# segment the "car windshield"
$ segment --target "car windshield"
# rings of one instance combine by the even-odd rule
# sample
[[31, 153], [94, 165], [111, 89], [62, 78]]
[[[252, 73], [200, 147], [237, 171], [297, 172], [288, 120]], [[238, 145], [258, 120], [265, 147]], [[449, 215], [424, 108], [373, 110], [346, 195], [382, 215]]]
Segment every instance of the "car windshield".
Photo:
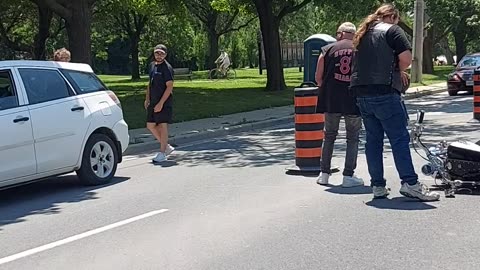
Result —
[[464, 58], [463, 58], [461, 62], [459, 63], [459, 67], [473, 67], [480, 66], [480, 56], [468, 56]]

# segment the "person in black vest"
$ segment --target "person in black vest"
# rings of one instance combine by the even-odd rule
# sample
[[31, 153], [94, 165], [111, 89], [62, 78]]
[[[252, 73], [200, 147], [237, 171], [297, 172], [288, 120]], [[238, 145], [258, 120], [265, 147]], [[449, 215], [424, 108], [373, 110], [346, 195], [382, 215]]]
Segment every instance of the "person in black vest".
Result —
[[395, 164], [401, 180], [401, 185], [400, 193], [405, 196], [416, 198], [425, 201], [431, 201], [438, 200], [440, 196], [437, 192], [432, 192], [423, 184], [419, 182], [413, 164], [409, 146], [410, 138], [407, 128], [408, 122], [408, 114], [402, 100], [401, 96], [409, 82], [409, 77], [406, 71], [412, 61], [411, 47], [403, 30], [397, 25], [400, 19], [399, 12], [393, 5], [383, 4], [375, 13], [368, 16], [360, 26], [353, 40], [355, 48], [351, 84], [351, 88], [356, 97], [366, 131], [366, 156], [374, 198], [386, 198], [389, 194], [384, 177], [383, 157], [384, 133], [388, 138], [391, 146]]
[[356, 26], [348, 21], [339, 26], [336, 35], [338, 41], [322, 48], [322, 53], [318, 60], [316, 74], [316, 81], [319, 88], [319, 94], [317, 108], [317, 113], [324, 113], [325, 117], [325, 135], [322, 153], [321, 172], [317, 180], [317, 184], [328, 185], [331, 172], [331, 161], [334, 148], [334, 143], [338, 134], [339, 126], [341, 118], [344, 117], [346, 129], [347, 147], [345, 161], [345, 166], [343, 172], [343, 187], [364, 186], [364, 181], [353, 174], [357, 164], [359, 137], [362, 122], [356, 102], [354, 97], [349, 94], [349, 86], [350, 82], [352, 57], [354, 48], [352, 40], [356, 31]]
[[163, 162], [170, 153], [174, 151], [174, 148], [168, 144], [168, 124], [172, 123], [173, 111], [173, 98], [172, 94], [173, 88], [173, 69], [170, 64], [166, 61], [167, 51], [167, 46], [160, 44], [154, 48], [154, 55], [155, 61], [151, 64], [149, 78], [150, 76], [149, 84], [147, 88], [145, 103], [144, 105], [147, 112], [147, 127], [158, 141], [160, 142], [160, 152], [153, 158], [152, 162]]

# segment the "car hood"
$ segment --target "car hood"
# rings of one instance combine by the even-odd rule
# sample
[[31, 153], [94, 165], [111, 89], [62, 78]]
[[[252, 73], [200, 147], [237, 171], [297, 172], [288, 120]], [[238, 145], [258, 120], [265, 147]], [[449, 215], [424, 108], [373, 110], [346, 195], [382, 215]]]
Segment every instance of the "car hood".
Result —
[[469, 73], [473, 73], [476, 68], [480, 68], [477, 66], [470, 66], [468, 67], [461, 67], [460, 69], [460, 67], [455, 70], [455, 72]]
[[477, 67], [464, 67], [462, 68], [458, 68], [457, 71], [456, 69], [452, 75], [455, 74], [457, 74], [461, 79], [465, 81], [470, 80], [472, 80], [474, 71]]

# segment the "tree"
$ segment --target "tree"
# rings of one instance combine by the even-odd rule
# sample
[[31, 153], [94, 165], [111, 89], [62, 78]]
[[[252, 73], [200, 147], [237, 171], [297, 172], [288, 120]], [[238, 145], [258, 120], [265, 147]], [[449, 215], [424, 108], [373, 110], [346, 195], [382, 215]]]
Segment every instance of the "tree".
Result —
[[279, 29], [281, 21], [286, 15], [297, 12], [313, 0], [277, 0], [273, 1], [269, 0], [253, 0], [253, 3], [257, 11], [259, 18], [264, 47], [267, 72], [267, 82], [266, 89], [272, 91], [278, 91], [286, 89], [281, 56], [280, 37]]
[[39, 4], [44, 5], [54, 12], [56, 14], [65, 20], [68, 38], [69, 48], [72, 54], [72, 62], [91, 63], [92, 58], [91, 53], [91, 35], [92, 13], [93, 5], [98, 0], [77, 0], [73, 1], [67, 0], [36, 0]]
[[441, 39], [451, 33], [454, 38], [457, 60], [461, 59], [467, 52], [467, 48], [470, 42], [477, 40], [480, 35], [480, 18], [478, 15], [480, 12], [480, 2], [477, 0], [460, 0], [456, 1], [446, 0], [427, 0], [427, 6], [429, 15], [433, 18], [433, 22], [442, 29], [446, 29], [440, 35]]
[[[326, 13], [335, 18], [343, 18], [343, 21], [349, 20], [355, 23], [360, 23], [362, 19], [376, 10], [384, 1], [373, 0], [359, 1], [354, 3], [341, 1], [330, 0], [326, 0], [319, 3], [319, 4]], [[423, 46], [423, 73], [433, 74], [433, 68], [434, 46], [437, 42], [436, 34], [439, 27], [433, 24], [431, 18], [427, 15], [424, 21], [428, 22], [425, 26], [425, 36]], [[413, 35], [413, 7], [414, 1], [400, 0], [395, 2], [396, 7], [401, 11], [401, 18], [399, 25], [411, 39]]]
[[137, 1], [133, 0], [105, 0], [100, 2], [101, 6], [99, 8], [100, 12], [100, 16], [106, 20], [105, 25], [110, 29], [117, 29], [128, 38], [130, 47], [131, 67], [132, 80], [136, 80], [140, 79], [139, 48], [139, 44], [144, 33], [150, 21], [155, 18], [169, 14], [171, 11], [170, 2], [166, 1], [150, 0]]
[[27, 1], [2, 1], [0, 4], [0, 17], [2, 18], [0, 22], [0, 38], [5, 45], [14, 51], [32, 54], [33, 52], [31, 44], [31, 36], [24, 27], [35, 24], [29, 18], [34, 16], [34, 6]]
[[207, 32], [209, 44], [209, 50], [205, 67], [209, 69], [215, 66], [214, 62], [219, 54], [218, 46], [220, 37], [231, 32], [236, 31], [249, 25], [256, 17], [252, 16], [245, 17], [246, 12], [244, 12], [243, 6], [238, 3], [231, 3], [227, 0], [226, 1], [198, 0], [183, 0], [185, 6], [189, 11], [192, 14], [203, 24]]
[[[54, 18], [53, 14], [48, 7], [36, 0], [24, 1], [4, 1], [0, 3], [0, 16], [3, 20], [0, 24], [0, 39], [10, 48], [16, 51], [26, 53], [36, 60], [46, 60], [46, 42], [48, 38], [57, 36], [62, 29], [60, 21], [60, 27], [53, 32], [50, 31], [51, 25]], [[36, 31], [35, 35], [31, 35], [32, 27]]]

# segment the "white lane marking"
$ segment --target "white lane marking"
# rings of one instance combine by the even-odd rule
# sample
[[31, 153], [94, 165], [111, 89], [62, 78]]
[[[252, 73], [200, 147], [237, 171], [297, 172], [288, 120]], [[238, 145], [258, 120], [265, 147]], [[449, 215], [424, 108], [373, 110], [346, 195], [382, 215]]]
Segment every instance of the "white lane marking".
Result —
[[33, 255], [50, 249], [73, 242], [87, 237], [107, 231], [118, 227], [150, 217], [169, 211], [168, 209], [163, 209], [159, 210], [153, 211], [134, 217], [115, 223], [99, 228], [92, 230], [76, 235], [51, 243], [35, 248], [24, 251], [10, 256], [6, 257], [0, 259], [0, 265]]

